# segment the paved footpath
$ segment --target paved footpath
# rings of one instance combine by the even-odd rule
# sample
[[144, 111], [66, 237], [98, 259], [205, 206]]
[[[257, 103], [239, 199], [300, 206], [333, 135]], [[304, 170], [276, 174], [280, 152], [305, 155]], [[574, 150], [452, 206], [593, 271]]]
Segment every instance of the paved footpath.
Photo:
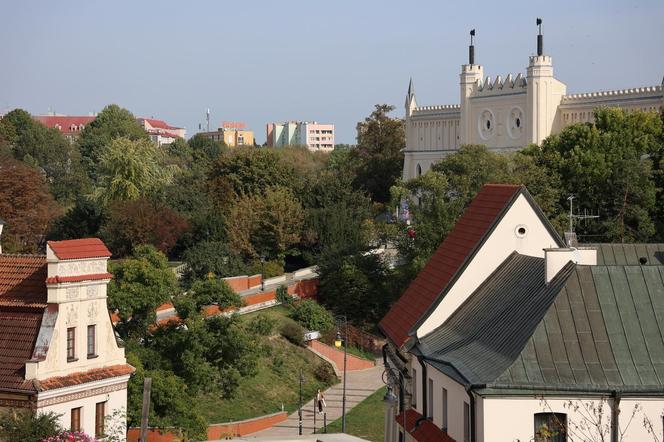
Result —
[[[382, 360], [377, 360], [377, 365], [370, 369], [354, 371], [349, 371], [347, 375], [346, 398], [346, 414], [355, 406], [383, 386], [382, 377], [383, 367]], [[280, 423], [271, 428], [244, 437], [245, 439], [262, 437], [291, 436], [298, 435], [299, 420], [297, 411], [289, 416], [287, 420]], [[343, 379], [341, 381], [324, 392], [326, 405], [327, 423], [329, 424], [341, 417], [342, 413]], [[312, 434], [314, 429], [314, 414], [316, 419], [315, 426], [318, 432], [323, 426], [323, 415], [314, 413], [314, 399], [310, 399], [302, 408], [303, 420], [303, 434]]]

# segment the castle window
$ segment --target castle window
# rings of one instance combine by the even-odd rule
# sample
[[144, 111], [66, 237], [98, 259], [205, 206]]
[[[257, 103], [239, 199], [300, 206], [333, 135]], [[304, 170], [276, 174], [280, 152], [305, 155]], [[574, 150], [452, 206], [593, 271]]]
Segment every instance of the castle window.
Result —
[[96, 325], [89, 325], [87, 328], [87, 355], [88, 359], [93, 358], [97, 356], [96, 351]]
[[487, 130], [490, 130], [491, 128], [491, 121], [489, 120], [486, 121], [486, 126]]
[[515, 123], [517, 128], [520, 128], [521, 126], [521, 122], [520, 118], [516, 118]]
[[418, 164], [416, 169], [417, 173], [417, 175], [418, 177], [422, 175], [422, 169], [420, 164]]
[[71, 362], [76, 360], [75, 351], [75, 328], [67, 328], [67, 362]]

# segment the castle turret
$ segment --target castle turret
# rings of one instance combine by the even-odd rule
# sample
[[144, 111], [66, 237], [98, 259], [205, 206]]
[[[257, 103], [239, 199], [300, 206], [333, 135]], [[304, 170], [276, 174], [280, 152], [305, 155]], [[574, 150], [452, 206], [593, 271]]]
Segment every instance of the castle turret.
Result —
[[466, 143], [472, 139], [472, 121], [471, 123], [472, 114], [470, 111], [470, 97], [477, 86], [478, 82], [482, 80], [483, 76], [483, 67], [475, 63], [475, 52], [474, 44], [475, 28], [470, 31], [469, 59], [467, 64], [462, 65], [460, 77], [460, 95], [461, 119], [460, 117], [459, 145]]
[[562, 98], [567, 93], [565, 84], [555, 79], [553, 75], [552, 57], [544, 54], [543, 37], [541, 30], [542, 19], [538, 18], [537, 23], [539, 30], [537, 38], [537, 55], [530, 56], [527, 72], [527, 128], [526, 135], [529, 142], [538, 144], [556, 128], [560, 125], [558, 114], [558, 107]]
[[407, 95], [405, 102], [405, 113], [406, 117], [411, 116], [413, 111], [417, 106], [417, 104], [415, 96], [415, 92], [412, 78], [410, 78]]

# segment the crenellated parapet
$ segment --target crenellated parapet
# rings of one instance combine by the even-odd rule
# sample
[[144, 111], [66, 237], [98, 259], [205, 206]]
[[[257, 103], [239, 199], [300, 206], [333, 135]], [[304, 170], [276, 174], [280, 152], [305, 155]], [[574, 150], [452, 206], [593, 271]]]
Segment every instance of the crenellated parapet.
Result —
[[506, 93], [525, 92], [527, 87], [527, 79], [520, 73], [514, 76], [511, 73], [503, 80], [500, 75], [493, 80], [489, 75], [483, 80], [477, 80], [476, 87], [473, 96], [486, 95], [499, 95], [502, 93]]
[[421, 106], [414, 109], [413, 115], [434, 114], [444, 113], [457, 114], [461, 111], [461, 106], [457, 104], [450, 104], [446, 105]]
[[573, 94], [563, 96], [561, 104], [564, 105], [581, 104], [601, 102], [610, 102], [614, 100], [630, 99], [649, 98], [655, 99], [664, 97], [664, 89], [662, 85], [654, 86], [615, 90]]

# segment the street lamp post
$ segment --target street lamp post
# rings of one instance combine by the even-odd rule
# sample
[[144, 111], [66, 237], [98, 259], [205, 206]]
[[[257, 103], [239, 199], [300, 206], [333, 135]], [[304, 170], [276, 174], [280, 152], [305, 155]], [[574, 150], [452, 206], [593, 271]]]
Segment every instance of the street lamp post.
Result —
[[[392, 384], [398, 385], [402, 395], [404, 386], [404, 382], [402, 373], [393, 368], [386, 367], [383, 373], [383, 381], [388, 387], [387, 391], [383, 399], [388, 405], [389, 408], [397, 399], [393, 392]], [[403, 420], [404, 442], [406, 441], [407, 427], [405, 404], [404, 398], [402, 396], [402, 405]]]
[[[343, 384], [342, 407], [342, 433], [346, 433], [346, 417], [345, 413], [346, 405], [346, 389], [347, 367], [347, 348], [348, 328], [347, 317], [344, 315], [340, 315], [342, 316], [337, 317], [337, 332], [335, 342], [335, 347], [340, 349], [343, 341], [344, 352], [343, 377]], [[342, 342], [341, 334], [339, 328], [339, 322], [343, 321], [344, 327], [344, 333], [343, 340]]]
[[302, 386], [304, 379], [304, 377], [302, 369], [300, 370], [299, 383], [299, 408], [298, 412], [299, 420], [299, 435], [303, 435], [303, 429], [302, 408]]

